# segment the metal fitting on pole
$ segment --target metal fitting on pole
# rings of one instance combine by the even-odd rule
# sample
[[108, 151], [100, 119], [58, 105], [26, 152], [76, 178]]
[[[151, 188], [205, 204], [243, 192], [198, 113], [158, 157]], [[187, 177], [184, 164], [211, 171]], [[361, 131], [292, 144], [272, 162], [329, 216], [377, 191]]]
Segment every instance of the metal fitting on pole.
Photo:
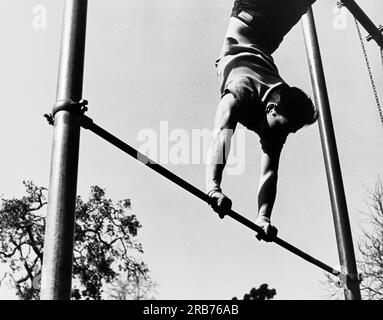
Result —
[[341, 288], [345, 290], [352, 290], [355, 285], [359, 286], [359, 285], [363, 278], [361, 274], [340, 274], [338, 277], [338, 281], [334, 284], [339, 288]]

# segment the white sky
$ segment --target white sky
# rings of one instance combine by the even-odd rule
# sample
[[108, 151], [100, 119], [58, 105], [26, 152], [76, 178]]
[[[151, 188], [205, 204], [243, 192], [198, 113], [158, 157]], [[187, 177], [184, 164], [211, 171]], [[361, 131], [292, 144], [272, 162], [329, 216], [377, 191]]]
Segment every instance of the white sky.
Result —
[[[84, 98], [90, 102], [88, 115], [98, 124], [135, 147], [142, 146], [137, 135], [145, 128], [160, 133], [160, 121], [166, 121], [170, 131], [181, 127], [191, 135], [193, 129], [211, 129], [216, 106], [219, 99], [219, 84], [215, 75], [214, 62], [221, 47], [233, 0], [130, 0], [91, 0], [89, 4], [84, 90]], [[133, 210], [143, 225], [138, 237], [145, 250], [144, 258], [158, 283], [159, 299], [230, 299], [234, 296], [241, 296], [253, 287], [266, 283], [277, 290], [277, 299], [323, 299], [324, 295], [322, 283], [323, 272], [275, 245], [256, 242], [253, 233], [228, 218], [222, 221], [203, 203], [107, 144], [89, 132], [82, 132], [79, 168], [78, 193], [87, 198], [90, 186], [97, 184], [104, 188], [111, 199], [131, 198]], [[2, 146], [0, 192], [5, 197], [21, 196], [24, 192], [22, 180], [32, 180], [38, 185], [48, 186], [52, 130], [46, 123], [43, 114], [50, 111], [55, 100], [63, 1], [4, 0], [0, 4], [0, 11], [4, 13], [0, 22], [2, 45], [0, 62], [3, 111], [0, 124]], [[336, 1], [318, 0], [314, 7], [326, 76], [354, 239], [358, 238], [362, 216], [360, 211], [366, 211], [364, 186], [373, 186], [383, 163], [383, 133], [352, 18], [348, 13], [345, 28], [334, 29]], [[339, 263], [318, 127], [315, 125], [289, 138], [282, 156], [278, 196], [273, 215], [280, 237], [334, 267]], [[256, 213], [256, 193], [259, 174], [259, 144], [256, 135], [248, 131], [244, 147], [246, 165], [243, 174], [224, 176], [223, 191], [233, 199], [233, 209], [253, 220]], [[274, 57], [283, 79], [312, 94], [301, 28], [299, 23], [286, 38]], [[199, 187], [204, 187], [204, 164], [175, 165], [166, 163], [167, 168]], [[379, 93], [382, 98], [382, 72], [377, 46], [371, 42], [367, 46]], [[377, 24], [382, 23], [383, 2], [376, 0], [359, 0], [359, 4]], [[42, 4], [47, 10], [47, 29], [35, 30], [33, 9]], [[0, 298], [10, 297], [6, 290], [0, 289]]]

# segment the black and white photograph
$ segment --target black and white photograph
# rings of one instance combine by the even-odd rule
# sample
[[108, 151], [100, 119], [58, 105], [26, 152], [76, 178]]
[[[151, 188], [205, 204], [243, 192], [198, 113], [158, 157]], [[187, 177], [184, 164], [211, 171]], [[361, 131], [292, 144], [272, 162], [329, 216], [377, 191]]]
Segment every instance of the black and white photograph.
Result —
[[40, 0], [1, 0], [0, 7], [2, 115], [0, 119], [2, 153], [0, 164], [0, 300], [114, 300], [135, 301], [133, 319], [162, 319], [204, 317], [238, 319], [244, 310], [255, 303], [243, 300], [270, 300], [271, 305], [277, 301], [383, 300], [383, 2], [378, 0]]

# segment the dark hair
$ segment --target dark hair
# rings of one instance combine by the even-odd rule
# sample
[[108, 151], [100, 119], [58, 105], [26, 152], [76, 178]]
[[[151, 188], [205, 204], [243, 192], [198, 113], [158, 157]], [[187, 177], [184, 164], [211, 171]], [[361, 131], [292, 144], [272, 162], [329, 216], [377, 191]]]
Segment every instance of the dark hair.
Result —
[[280, 105], [279, 112], [287, 118], [293, 118], [299, 125], [301, 127], [315, 123], [318, 117], [317, 111], [312, 101], [305, 92], [300, 89], [296, 87], [291, 87], [287, 86], [282, 86], [277, 89], [280, 94]]

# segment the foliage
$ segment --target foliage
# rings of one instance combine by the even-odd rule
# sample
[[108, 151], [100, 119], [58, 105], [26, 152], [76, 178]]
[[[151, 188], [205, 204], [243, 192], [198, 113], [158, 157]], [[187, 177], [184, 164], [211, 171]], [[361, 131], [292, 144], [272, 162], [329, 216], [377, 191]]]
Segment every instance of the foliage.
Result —
[[[76, 217], [74, 247], [73, 280], [74, 288], [72, 293], [73, 299], [101, 299], [104, 285], [115, 281], [120, 273], [125, 273], [129, 279], [138, 275], [147, 277], [149, 273], [147, 266], [135, 257], [143, 253], [142, 246], [136, 239], [138, 231], [141, 226], [134, 214], [127, 214], [127, 210], [131, 208], [131, 203], [129, 199], [120, 200], [115, 204], [105, 196], [105, 191], [97, 186], [92, 186], [88, 201], [84, 201], [79, 195], [76, 200]], [[43, 244], [45, 224], [45, 217], [41, 210], [46, 204], [46, 188], [38, 187], [31, 182], [24, 182], [27, 195], [19, 199], [2, 199], [0, 211], [0, 262], [9, 265], [10, 272], [3, 275], [1, 281], [7, 280], [15, 287], [17, 296], [21, 299], [39, 299], [41, 269], [43, 257]]]
[[9, 266], [11, 272], [4, 275], [3, 280], [9, 275], [15, 287], [17, 295], [21, 299], [29, 300], [37, 298], [39, 290], [36, 286], [36, 279], [40, 276], [41, 265], [43, 256], [42, 249], [45, 224], [45, 220], [40, 211], [47, 203], [44, 196], [45, 188], [36, 186], [31, 182], [24, 182], [27, 195], [19, 199], [2, 199], [0, 214], [0, 262], [5, 263]]
[[[257, 290], [254, 286], [249, 293], [247, 293], [243, 296], [243, 300], [271, 300], [276, 294], [276, 290], [274, 289], [269, 289], [268, 284], [262, 284]], [[238, 298], [234, 296], [233, 300], [238, 300]]]
[[126, 275], [122, 275], [115, 279], [109, 288], [108, 298], [112, 300], [154, 300], [153, 294], [156, 290], [156, 284], [151, 278], [149, 274], [135, 273], [137, 274]]

